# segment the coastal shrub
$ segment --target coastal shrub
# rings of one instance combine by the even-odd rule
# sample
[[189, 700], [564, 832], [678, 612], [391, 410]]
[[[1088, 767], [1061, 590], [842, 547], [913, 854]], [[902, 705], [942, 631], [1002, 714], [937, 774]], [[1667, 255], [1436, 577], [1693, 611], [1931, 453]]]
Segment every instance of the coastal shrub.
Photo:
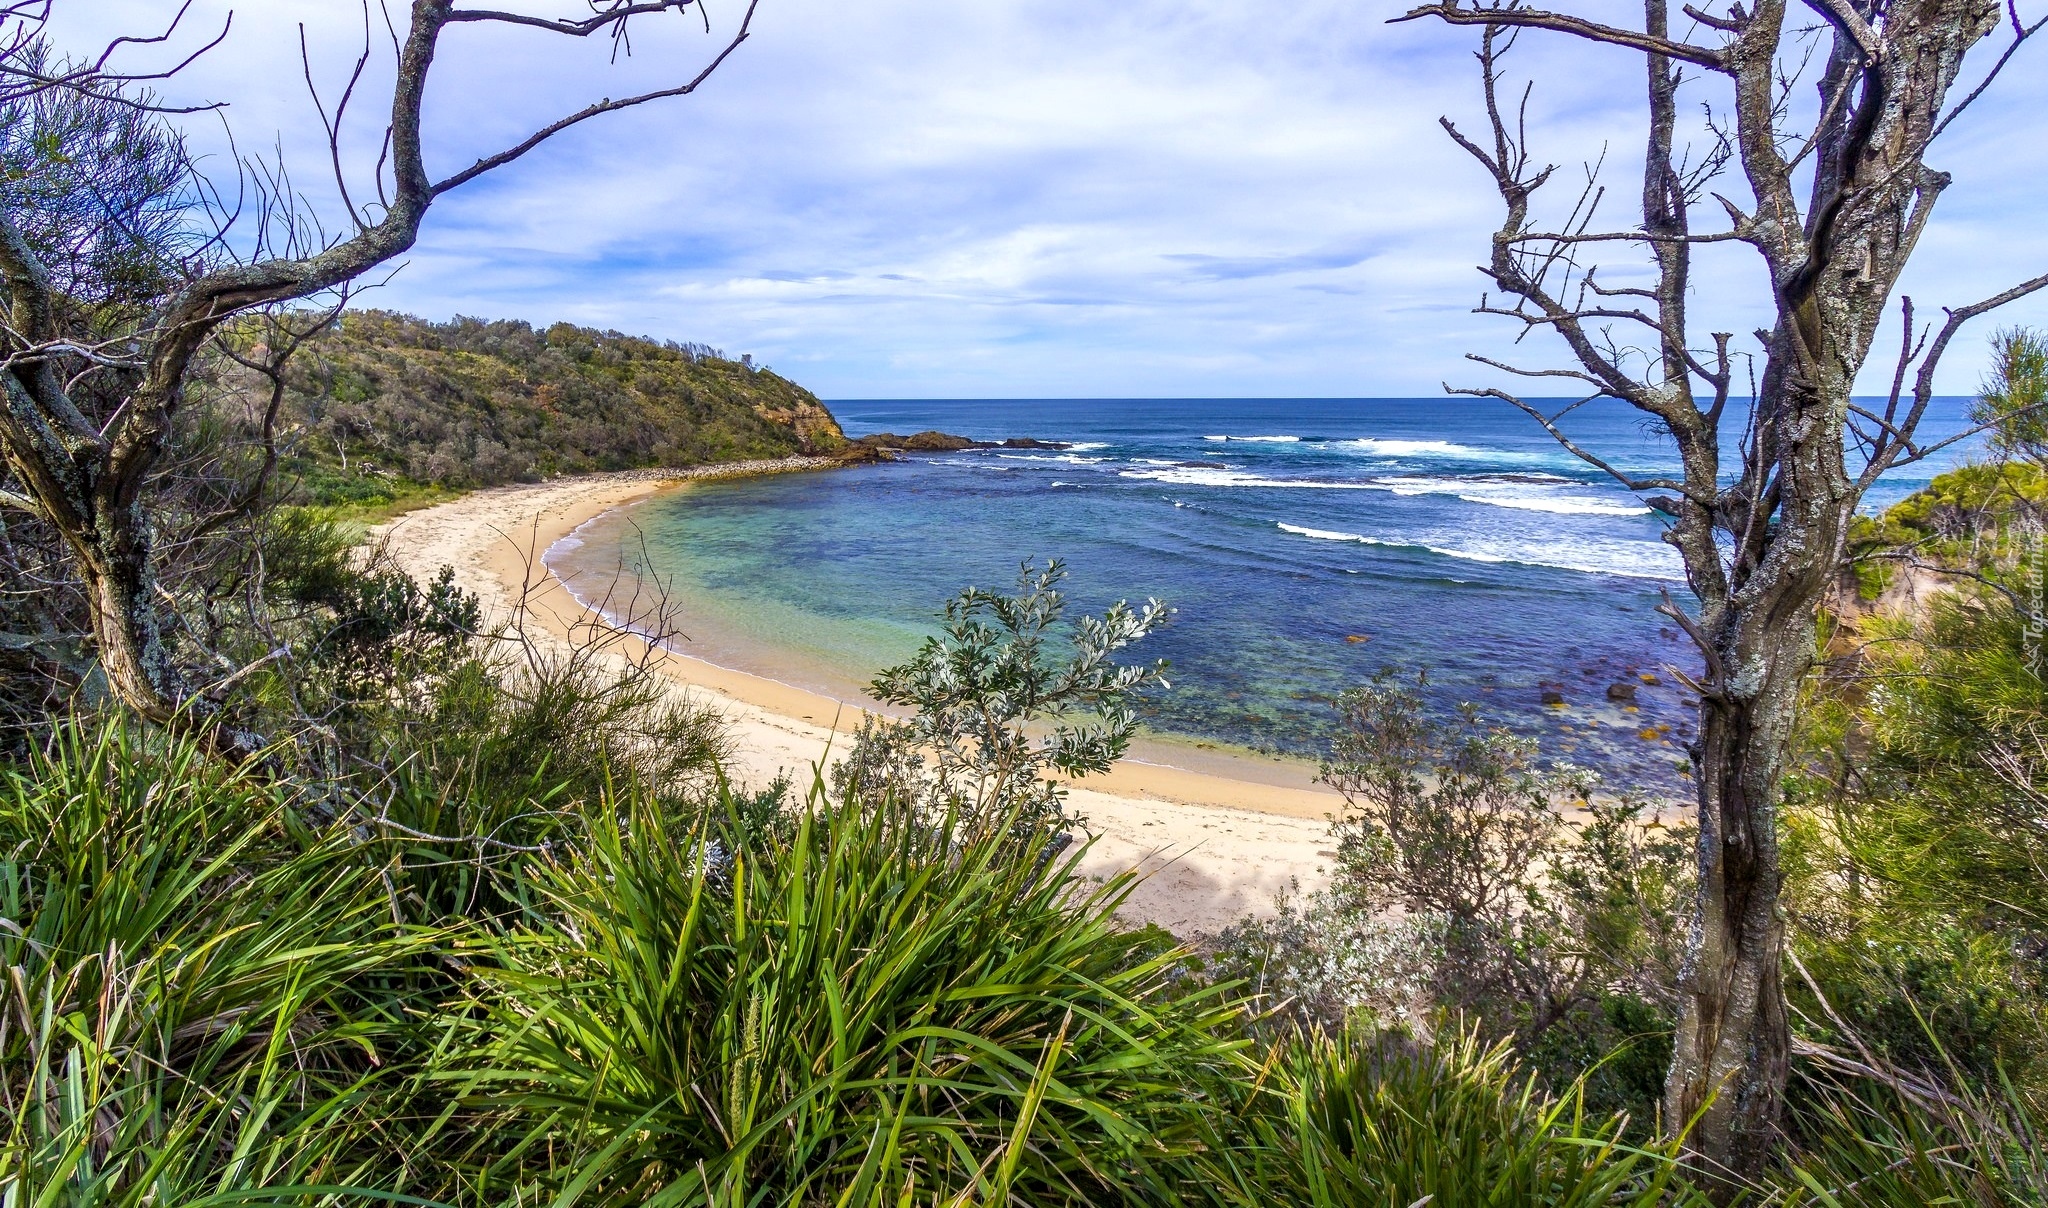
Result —
[[2037, 820], [2048, 785], [2048, 690], [2040, 676], [2038, 643], [2019, 604], [1995, 590], [1944, 593], [1919, 616], [1865, 619], [1857, 656], [1817, 682], [1802, 716], [1802, 757], [1788, 781], [1787, 884], [1795, 950], [1807, 974], [1787, 987], [1806, 1038], [1948, 1085], [1990, 1086], [2007, 1077], [2036, 1098], [2048, 1093], [2048, 989], [2040, 959], [2048, 944], [2048, 848]]
[[1348, 1024], [1428, 1035], [1437, 1019], [1436, 973], [1444, 957], [1445, 920], [1431, 915], [1391, 915], [1377, 911], [1354, 897], [1324, 888], [1305, 894], [1293, 887], [1277, 897], [1270, 915], [1250, 915], [1223, 931], [1210, 943], [1210, 967], [1217, 977], [1244, 981], [1248, 995], [1266, 1006], [1268, 1025], [1284, 1021], [1292, 1029], [1339, 1029]]
[[1683, 834], [1673, 835], [1639, 803], [1600, 797], [1592, 773], [1566, 764], [1543, 767], [1533, 741], [1486, 721], [1473, 706], [1463, 706], [1448, 720], [1429, 716], [1420, 695], [1393, 674], [1385, 674], [1339, 699], [1340, 728], [1321, 776], [1344, 796], [1347, 809], [1334, 828], [1338, 844], [1332, 891], [1380, 913], [1395, 911], [1442, 920], [1444, 953], [1435, 988], [1439, 1000], [1489, 1020], [1511, 1020], [1524, 1042], [1549, 1028], [1604, 987], [1626, 987], [1646, 997], [1669, 992], [1686, 902], [1688, 844]]
[[346, 820], [387, 841], [388, 874], [411, 916], [423, 922], [500, 919], [531, 905], [526, 869], [579, 842], [589, 816], [624, 791], [649, 795], [677, 819], [696, 819], [716, 803], [732, 743], [722, 713], [698, 697], [678, 691], [647, 669], [606, 665], [596, 651], [573, 649], [532, 649], [524, 659], [476, 653], [388, 702], [343, 796]]
[[0, 967], [8, 970], [0, 1012], [0, 1202], [116, 1205], [238, 1203], [273, 1199], [304, 1185], [405, 1185], [404, 1161], [371, 1142], [383, 1072], [405, 1063], [404, 1020], [429, 937], [394, 927], [382, 889], [347, 836], [308, 832], [286, 791], [209, 758], [196, 740], [147, 737], [131, 726], [69, 723], [23, 766], [0, 773]]
[[524, 908], [523, 867], [581, 833], [583, 809], [627, 785], [656, 796], [680, 816], [692, 816], [714, 799], [731, 744], [722, 714], [699, 696], [676, 690], [646, 659], [628, 656], [618, 631], [591, 625], [562, 642], [527, 637], [512, 625], [487, 626], [477, 597], [456, 586], [450, 568], [422, 586], [377, 549], [361, 549], [359, 527], [307, 509], [280, 509], [267, 517], [265, 642], [275, 648], [241, 683], [236, 718], [272, 739], [265, 764], [292, 773], [306, 816], [316, 824], [345, 823], [376, 839], [395, 908], [415, 922], [497, 919]]
[[1344, 795], [1347, 808], [1332, 828], [1336, 843], [1332, 884], [1266, 919], [1246, 919], [1217, 942], [1218, 969], [1249, 981], [1273, 1007], [1328, 1035], [1364, 1023], [1427, 1034], [1439, 1018], [1468, 1019], [1489, 1039], [1511, 1038], [1552, 1087], [1577, 1083], [1599, 1111], [1629, 1110], [1642, 1128], [1653, 1118], [1661, 1075], [1650, 1070], [1668, 1050], [1678, 953], [1690, 890], [1688, 831], [1669, 826], [1637, 803], [1601, 796], [1589, 774], [1568, 765], [1544, 768], [1533, 743], [1490, 724], [1468, 705], [1447, 720], [1429, 716], [1418, 693], [1390, 671], [1339, 699], [1340, 731], [1321, 775]]
[[2048, 462], [2048, 370], [2048, 335], [2028, 328], [2016, 327], [1997, 332], [1992, 338], [1993, 367], [1976, 400], [1971, 419], [1992, 429], [1994, 453], [2038, 466]]
[[1547, 1095], [1535, 1077], [1519, 1069], [1506, 1043], [1485, 1044], [1473, 1030], [1453, 1030], [1423, 1043], [1380, 1029], [1344, 1028], [1334, 1033], [1302, 1032], [1274, 1050], [1233, 1133], [1218, 1135], [1196, 1164], [1204, 1177], [1176, 1194], [1175, 1203], [1239, 1206], [1285, 1204], [1316, 1208], [1429, 1205], [1447, 1208], [1536, 1205], [1570, 1208], [1705, 1204], [1679, 1177], [1676, 1144], [1632, 1145], [1622, 1140], [1623, 1118], [1587, 1112], [1577, 1083]]
[[[1130, 880], [1093, 885], [1003, 828], [975, 835], [875, 803], [836, 802], [819, 786], [794, 810], [774, 791], [683, 814], [644, 794], [560, 806], [578, 822], [555, 847], [507, 869], [523, 905], [501, 918], [452, 901], [440, 928], [412, 927], [393, 837], [321, 818], [328, 791], [212, 759], [200, 743], [85, 719], [60, 725], [49, 744], [0, 780], [0, 1198], [20, 1204], [478, 1203], [996, 1203], [1131, 1205], [1690, 1204], [1667, 1144], [1630, 1141], [1641, 1125], [1595, 1106], [1593, 1082], [1545, 1075], [1468, 1021], [1408, 1030], [1361, 1017], [1322, 1031], [1254, 1021], [1236, 988], [1201, 975], [1171, 939], [1115, 920]], [[1758, 1201], [1812, 1205], [2039, 1204], [2044, 1181], [2035, 1108], [2006, 1081], [1916, 1091], [1829, 1074], [1798, 1099], [1792, 1162], [1755, 1190]]]
[[540, 329], [523, 322], [461, 318], [440, 324], [386, 311], [350, 310], [319, 332], [291, 364], [282, 417], [292, 434], [285, 461], [307, 503], [345, 506], [382, 505], [429, 486], [457, 489], [533, 480], [560, 474], [836, 452], [845, 441], [829, 412], [810, 391], [768, 370], [709, 350], [560, 323]]
[[871, 808], [832, 808], [817, 784], [788, 841], [735, 846], [730, 832], [680, 825], [639, 803], [624, 826], [605, 812], [579, 855], [540, 877], [548, 921], [475, 949], [473, 997], [454, 1022], [443, 1085], [466, 1104], [477, 1181], [492, 1197], [594, 1203], [958, 1203], [1104, 1204], [1121, 1202], [1139, 1171], [1188, 1154], [1217, 1105], [1203, 1085], [1249, 1078], [1229, 989], [1178, 976], [1179, 951], [1113, 919], [1131, 877], [1081, 892], [1066, 863], [1014, 858], [1013, 839]]
[[839, 795], [909, 804], [932, 818], [951, 816], [965, 820], [970, 829], [1003, 820], [1026, 831], [1065, 823], [1059, 778], [1104, 772], [1125, 752], [1137, 726], [1132, 700], [1148, 686], [1166, 687], [1164, 659], [1150, 665], [1118, 664], [1112, 656], [1165, 625], [1172, 611], [1155, 599], [1136, 609], [1120, 600], [1101, 615], [1063, 624], [1068, 600], [1059, 587], [1068, 572], [1054, 559], [1041, 568], [1027, 562], [1020, 569], [1016, 594], [1006, 596], [971, 587], [945, 604], [942, 636], [928, 639], [910, 661], [884, 671], [871, 686], [878, 699], [915, 710], [909, 720], [865, 719], [846, 758], [833, 771]]

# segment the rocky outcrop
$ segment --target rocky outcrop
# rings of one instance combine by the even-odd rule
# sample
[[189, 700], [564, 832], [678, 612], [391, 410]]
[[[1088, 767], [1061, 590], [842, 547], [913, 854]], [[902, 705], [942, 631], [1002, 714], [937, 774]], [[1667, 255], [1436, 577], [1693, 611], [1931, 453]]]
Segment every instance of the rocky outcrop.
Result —
[[755, 404], [755, 413], [769, 423], [788, 428], [795, 434], [800, 452], [805, 455], [832, 455], [844, 452], [849, 443], [838, 423], [822, 403], [813, 397], [798, 399], [792, 404], [780, 405], [763, 402]]
[[901, 436], [887, 431], [849, 439], [848, 445], [860, 449], [895, 452], [944, 452], [995, 448], [1051, 450], [1063, 450], [1071, 447], [1070, 443], [1029, 438], [1012, 438], [1001, 441], [987, 441], [931, 430]]

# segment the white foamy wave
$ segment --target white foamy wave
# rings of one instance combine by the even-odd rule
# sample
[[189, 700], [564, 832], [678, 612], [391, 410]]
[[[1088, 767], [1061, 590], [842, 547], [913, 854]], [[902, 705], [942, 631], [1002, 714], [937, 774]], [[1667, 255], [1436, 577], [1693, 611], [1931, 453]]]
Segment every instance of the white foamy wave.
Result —
[[1004, 460], [1023, 461], [1050, 462], [1077, 465], [1093, 465], [1114, 459], [1103, 457], [1083, 457], [1070, 452], [1055, 455], [998, 453], [997, 457]]
[[1434, 456], [1460, 458], [1491, 457], [1499, 456], [1494, 451], [1479, 449], [1443, 440], [1412, 440], [1369, 438], [1359, 438], [1335, 443], [1342, 447], [1355, 448], [1366, 452], [1389, 457], [1418, 456]]
[[1202, 439], [1213, 442], [1260, 443], [1299, 443], [1303, 438], [1295, 435], [1255, 435], [1245, 436], [1223, 435], [1207, 435]]
[[1289, 533], [1316, 539], [1342, 541], [1382, 547], [1415, 549], [1441, 556], [1485, 564], [1514, 564], [1592, 574], [1675, 582], [1684, 581], [1683, 568], [1674, 549], [1657, 541], [1560, 539], [1525, 545], [1486, 541], [1439, 544], [1423, 540], [1396, 540], [1281, 523], [1277, 527]]
[[609, 508], [583, 522], [554, 542], [541, 554], [540, 563], [552, 572], [555, 560], [585, 546], [587, 531], [610, 519], [625, 508]]
[[1068, 452], [1086, 452], [1111, 447], [1111, 442], [1096, 441], [1070, 442]]
[[1330, 530], [1314, 529], [1282, 522], [1277, 525], [1283, 531], [1316, 539], [1346, 541], [1374, 544], [1381, 544], [1363, 535]]
[[1557, 464], [1561, 458], [1569, 460], [1561, 450], [1535, 451], [1498, 449], [1470, 446], [1447, 440], [1430, 439], [1357, 438], [1330, 442], [1328, 448], [1358, 452], [1368, 456], [1395, 459], [1431, 458], [1464, 461], [1479, 461], [1513, 465], [1534, 465]]
[[1365, 535], [1329, 530], [1321, 530], [1280, 523], [1276, 526], [1287, 532], [1316, 539], [1342, 541], [1389, 548], [1412, 548], [1439, 555], [1482, 562], [1506, 562], [1507, 558], [1476, 552], [1433, 546], [1419, 542], [1382, 539]]
[[1629, 506], [1604, 503], [1581, 499], [1492, 496], [1479, 496], [1460, 494], [1459, 498], [1466, 501], [1501, 507], [1566, 515], [1638, 516], [1651, 514], [1652, 510], [1646, 506]]
[[1353, 490], [1376, 489], [1370, 484], [1268, 478], [1246, 473], [1239, 470], [1187, 467], [1164, 469], [1119, 471], [1121, 477], [1187, 485], [1222, 487], [1257, 487], [1299, 489], [1348, 489]]
[[1526, 478], [1540, 481], [1469, 478], [1440, 479], [1419, 477], [1377, 478], [1375, 484], [1400, 496], [1448, 494], [1470, 503], [1563, 515], [1639, 516], [1651, 514], [1650, 508], [1632, 500], [1625, 502], [1596, 495], [1593, 488], [1577, 485], [1565, 479], [1533, 475]]

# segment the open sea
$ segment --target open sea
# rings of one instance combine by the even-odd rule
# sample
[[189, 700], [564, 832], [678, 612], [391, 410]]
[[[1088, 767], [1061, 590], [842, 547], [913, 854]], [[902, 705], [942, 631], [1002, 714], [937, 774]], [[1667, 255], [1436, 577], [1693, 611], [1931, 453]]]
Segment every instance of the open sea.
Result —
[[[1021, 560], [1065, 559], [1074, 606], [1095, 611], [1116, 598], [1159, 597], [1178, 609], [1172, 626], [1132, 652], [1172, 660], [1172, 688], [1146, 702], [1145, 723], [1164, 745], [1197, 744], [1314, 757], [1328, 741], [1335, 695], [1388, 666], [1424, 673], [1435, 706], [1476, 702], [1487, 715], [1539, 737], [1546, 756], [1597, 766], [1617, 790], [1676, 791], [1691, 702], [1666, 667], [1691, 671], [1697, 659], [1667, 619], [1652, 611], [1665, 591], [1689, 603], [1677, 552], [1659, 539], [1666, 521], [1503, 403], [1445, 399], [846, 401], [829, 404], [849, 434], [934, 429], [985, 439], [1028, 437], [1073, 442], [1067, 451], [992, 450], [914, 455], [899, 463], [693, 486], [602, 516], [549, 552], [548, 564], [587, 600], [597, 601], [617, 578], [662, 585], [678, 613], [681, 652], [853, 701], [879, 669], [907, 658], [930, 632], [943, 601], [965, 586], [1008, 587]], [[1576, 439], [1628, 471], [1669, 467], [1671, 449], [1631, 407], [1605, 400], [1574, 411]], [[1960, 451], [1888, 475], [1865, 506], [1876, 512], [1963, 459]], [[1966, 400], [1939, 399], [1921, 431], [1930, 440], [1965, 426]], [[1637, 684], [1633, 704], [1608, 699], [1615, 683]]]

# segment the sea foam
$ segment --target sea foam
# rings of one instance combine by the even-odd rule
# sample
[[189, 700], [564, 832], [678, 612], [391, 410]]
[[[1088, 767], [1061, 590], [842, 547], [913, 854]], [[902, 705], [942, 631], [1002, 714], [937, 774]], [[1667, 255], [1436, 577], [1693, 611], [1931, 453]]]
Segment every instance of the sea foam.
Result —
[[1222, 487], [1256, 487], [1290, 489], [1338, 489], [1361, 490], [1377, 489], [1370, 483], [1330, 482], [1300, 479], [1278, 479], [1249, 474], [1239, 470], [1188, 467], [1119, 471], [1119, 477], [1156, 481], [1182, 485]]
[[1387, 548], [1405, 548], [1476, 563], [1513, 564], [1590, 574], [1659, 581], [1683, 581], [1683, 571], [1674, 550], [1660, 542], [1566, 538], [1524, 543], [1480, 541], [1451, 545], [1416, 539], [1376, 538], [1368, 535], [1282, 523], [1276, 525], [1284, 532], [1315, 539], [1349, 542]]

